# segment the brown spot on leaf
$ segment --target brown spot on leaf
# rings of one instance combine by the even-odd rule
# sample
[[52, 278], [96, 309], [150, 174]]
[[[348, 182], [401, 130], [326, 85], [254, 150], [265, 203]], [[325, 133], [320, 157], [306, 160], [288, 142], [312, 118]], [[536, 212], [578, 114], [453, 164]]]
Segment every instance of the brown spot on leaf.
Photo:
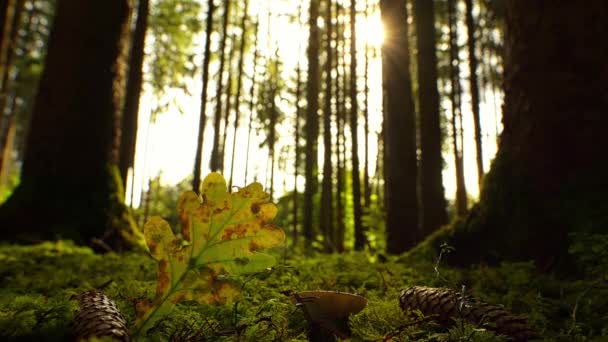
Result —
[[186, 299], [186, 295], [184, 293], [180, 293], [177, 295], [173, 296], [172, 300], [171, 298], [171, 303], [176, 304], [180, 303], [181, 302]]
[[167, 270], [168, 266], [168, 264], [167, 260], [163, 260], [159, 261], [158, 277], [157, 288], [157, 294], [165, 293], [168, 289], [170, 285], [170, 281], [169, 274]]
[[232, 239], [233, 234], [234, 235], [239, 238], [241, 238], [245, 236], [247, 232], [248, 225], [244, 224], [240, 224], [232, 227], [226, 228], [224, 231], [221, 239], [224, 240], [228, 240]]

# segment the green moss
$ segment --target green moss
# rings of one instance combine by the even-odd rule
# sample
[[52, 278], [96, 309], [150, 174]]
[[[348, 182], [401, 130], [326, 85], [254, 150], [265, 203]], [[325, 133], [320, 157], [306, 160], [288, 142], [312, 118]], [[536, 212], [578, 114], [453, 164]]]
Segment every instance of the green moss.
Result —
[[[538, 276], [531, 263], [506, 263], [496, 267], [451, 268], [442, 263], [438, 267], [439, 277], [434, 270], [436, 256], [427, 259], [406, 260], [402, 257], [390, 257], [384, 262], [373, 262], [367, 254], [356, 253], [344, 255], [318, 255], [307, 258], [277, 256], [280, 261], [276, 267], [256, 274], [233, 278], [241, 290], [241, 295], [237, 302], [221, 306], [205, 306], [190, 302], [179, 305], [152, 330], [146, 339], [167, 340], [195, 336], [215, 341], [306, 341], [306, 325], [303, 313], [292, 303], [288, 294], [293, 291], [316, 289], [356, 292], [368, 298], [369, 306], [349, 320], [353, 341], [380, 340], [390, 335], [396, 341], [455, 341], [474, 332], [473, 341], [497, 341], [496, 337], [482, 328], [464, 324], [447, 330], [428, 321], [417, 322], [422, 317], [403, 314], [398, 306], [398, 296], [401, 289], [414, 285], [443, 286], [465, 286], [481, 299], [493, 303], [502, 304], [529, 319], [533, 326], [549, 341], [555, 340], [572, 341], [585, 337], [598, 339], [608, 334], [604, 327], [608, 326], [608, 290], [602, 287], [597, 278], [567, 282], [548, 276]], [[59, 241], [30, 246], [0, 245], [0, 340], [66, 340], [68, 325], [78, 307], [69, 297], [80, 292], [102, 288], [114, 300], [131, 325], [135, 317], [134, 304], [139, 300], [153, 298], [156, 288], [156, 262], [144, 255], [132, 253], [124, 254], [109, 253], [101, 255], [67, 241]], [[577, 302], [576, 321], [571, 317]]]

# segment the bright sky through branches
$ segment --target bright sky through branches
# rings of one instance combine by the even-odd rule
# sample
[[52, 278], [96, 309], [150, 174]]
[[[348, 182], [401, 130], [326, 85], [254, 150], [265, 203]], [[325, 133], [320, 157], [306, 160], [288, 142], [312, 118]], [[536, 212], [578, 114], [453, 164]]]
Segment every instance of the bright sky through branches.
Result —
[[[153, 98], [147, 86], [141, 101], [134, 184], [134, 206], [138, 206], [141, 191], [147, 189], [147, 180], [161, 174], [162, 184], [175, 184], [192, 174], [200, 105], [200, 75], [196, 74], [189, 81], [189, 96], [178, 90], [170, 90], [161, 101], [174, 103], [150, 125], [149, 120], [151, 110], [160, 100]], [[282, 78], [292, 88], [299, 59], [305, 78], [308, 29], [306, 25], [309, 5], [305, 1], [299, 25], [297, 17], [299, 1], [278, 0], [258, 1], [251, 0], [250, 18], [261, 18], [257, 42], [261, 57], [259, 63], [264, 64], [263, 59], [274, 54], [277, 49], [282, 63]], [[374, 176], [377, 156], [377, 135], [380, 131], [382, 122], [381, 72], [380, 49], [384, 35], [378, 6], [370, 0], [370, 17], [364, 17], [365, 1], [359, 0], [358, 7], [357, 27], [359, 108], [363, 110], [364, 53], [366, 44], [375, 49], [370, 54], [369, 72], [370, 156], [369, 176]], [[249, 90], [253, 84], [247, 76], [243, 82], [241, 106], [239, 112], [241, 116], [236, 149], [234, 185], [241, 186], [256, 180], [267, 186], [268, 148], [261, 145], [264, 140], [264, 131], [254, 122], [250, 152], [250, 162], [247, 181], [244, 178], [247, 138]], [[275, 163], [275, 198], [293, 188], [293, 133], [295, 105], [290, 95], [277, 102], [279, 107], [285, 114], [285, 119], [276, 128], [279, 138], [275, 152], [278, 161], [282, 150], [286, 153], [287, 161]], [[472, 117], [465, 81], [463, 108], [465, 137], [465, 171], [467, 188], [471, 195], [477, 196], [477, 177], [474, 164], [475, 153], [472, 129]], [[495, 102], [501, 103], [501, 98], [488, 97], [481, 103], [482, 115], [482, 126], [486, 134], [484, 138], [484, 158], [486, 170], [496, 150], [494, 129], [497, 125], [493, 116]], [[203, 176], [210, 172], [209, 165], [213, 139], [212, 118], [215, 101], [211, 99], [208, 104], [207, 119], [203, 150]], [[445, 150], [444, 184], [447, 198], [453, 198], [455, 189], [452, 151]], [[228, 131], [224, 174], [227, 179], [230, 174], [230, 154], [232, 147], [234, 112], [232, 116]], [[212, 77], [209, 87], [209, 94], [214, 94], [218, 64], [217, 59], [209, 66]], [[196, 43], [197, 58], [196, 63], [201, 66], [204, 32]], [[248, 75], [252, 75], [252, 50], [247, 52], [244, 69]], [[322, 170], [323, 141], [319, 138], [319, 169]], [[220, 35], [216, 33], [212, 37], [212, 48], [215, 52], [219, 44]], [[364, 147], [361, 143], [359, 149], [360, 160], [364, 160]], [[364, 140], [362, 122], [359, 131], [359, 142]], [[304, 178], [298, 179], [298, 188], [303, 190]], [[461, 68], [463, 80], [468, 77], [466, 68]], [[444, 110], [450, 108], [448, 103], [443, 103]], [[131, 195], [128, 188], [127, 201]], [[463, 33], [460, 39], [467, 39]], [[204, 15], [206, 5], [202, 6]]]

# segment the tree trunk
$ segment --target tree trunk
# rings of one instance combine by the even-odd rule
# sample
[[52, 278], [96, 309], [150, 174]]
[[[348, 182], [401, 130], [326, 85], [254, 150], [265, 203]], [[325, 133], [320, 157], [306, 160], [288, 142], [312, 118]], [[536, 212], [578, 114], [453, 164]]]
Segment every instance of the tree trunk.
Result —
[[462, 223], [454, 227], [450, 241], [457, 249], [449, 257], [454, 263], [465, 264], [481, 260], [491, 263], [507, 260], [534, 260], [541, 269], [554, 266], [560, 269], [567, 266], [569, 234], [583, 232], [605, 232], [608, 202], [605, 196], [608, 186], [605, 176], [608, 172], [608, 165], [602, 156], [608, 147], [608, 138], [606, 134], [608, 102], [606, 87], [608, 83], [608, 41], [602, 39], [608, 35], [608, 2], [601, 0], [586, 1], [584, 7], [577, 1], [556, 2], [547, 0], [527, 2], [507, 1], [506, 29], [504, 129], [500, 139], [499, 151], [485, 180], [479, 203]]
[[276, 102], [279, 95], [278, 90], [278, 84], [277, 79], [280, 74], [279, 65], [280, 57], [278, 53], [279, 52], [278, 47], [275, 51], [275, 60], [271, 67], [275, 68], [268, 74], [272, 77], [267, 81], [270, 88], [270, 110], [268, 140], [270, 165], [270, 178], [269, 193], [271, 200], [274, 195], [275, 168], [277, 134], [276, 129], [279, 114]]
[[124, 86], [130, 6], [127, 0], [104, 2], [85, 2], [77, 0], [59, 0], [57, 6], [56, 17], [51, 35], [43, 73], [33, 112], [31, 127], [23, 163], [20, 185], [0, 210], [0, 226], [7, 228], [0, 233], [4, 239], [33, 242], [46, 239], [67, 238], [86, 244], [95, 238], [103, 238], [106, 244], [118, 249], [141, 243], [141, 234], [130, 217], [123, 202], [121, 184], [117, 166], [118, 124]]
[[234, 163], [236, 148], [237, 133], [239, 125], [240, 111], [240, 102], [242, 83], [244, 70], [243, 70], [245, 46], [247, 38], [246, 31], [246, 26], [247, 22], [249, 1], [245, 0], [243, 17], [241, 23], [241, 30], [242, 34], [241, 43], [239, 49], [239, 58], [237, 68], [237, 87], [235, 97], [235, 112], [234, 131], [232, 144], [230, 173], [229, 184], [229, 189], [232, 189], [234, 172]]
[[215, 7], [213, 0], [208, 1], [208, 6], [206, 20], [205, 47], [203, 59], [201, 103], [197, 143], [194, 166], [192, 186], [192, 190], [196, 193], [200, 192], [202, 161], [202, 153], [204, 138], [204, 134], [207, 117], [206, 113], [207, 105], [210, 57], [211, 57], [211, 36], [213, 28], [213, 14]]
[[119, 168], [122, 178], [124, 187], [126, 190], [128, 179], [128, 170], [133, 168], [136, 148], [136, 141], [138, 126], [139, 105], [143, 79], [143, 65], [146, 33], [148, 24], [149, 6], [149, 0], [139, 0], [136, 23], [131, 43], [128, 68], [128, 75], [124, 109], [122, 113]]
[[343, 8], [337, 0], [335, 3], [335, 10], [337, 18], [336, 23], [336, 72], [335, 87], [336, 109], [336, 124], [337, 128], [336, 141], [336, 158], [337, 162], [336, 179], [336, 227], [334, 240], [336, 251], [343, 253], [346, 227], [345, 224], [345, 210], [344, 208], [346, 188], [345, 183], [345, 134], [344, 130], [346, 118], [345, 95], [346, 91], [345, 64], [345, 45], [343, 15]]
[[303, 231], [306, 247], [309, 248], [314, 236], [313, 223], [313, 198], [317, 190], [317, 140], [318, 136], [319, 80], [319, 29], [317, 23], [317, 19], [319, 16], [319, 0], [311, 0], [309, 12], [309, 40], [307, 52], [308, 66], [307, 93], [306, 91], [307, 104], [305, 136], [306, 134], [305, 163], [305, 176], [306, 182], [305, 187], [304, 210], [304, 222]]
[[397, 0], [380, 0], [381, 14], [385, 29], [385, 39], [382, 50], [383, 84], [385, 95], [385, 110], [384, 127], [385, 143], [384, 147], [385, 195], [387, 243], [387, 252], [393, 254], [399, 254], [412, 247], [417, 240], [418, 218], [416, 145], [414, 103], [412, 97], [411, 78], [409, 70], [410, 63], [408, 31], [408, 13], [404, 2]]
[[456, 205], [456, 215], [461, 216], [466, 214], [468, 210], [468, 200], [464, 172], [464, 160], [463, 141], [462, 137], [463, 133], [461, 106], [461, 90], [459, 64], [459, 57], [456, 8], [455, 0], [448, 0], [447, 4], [448, 8], [449, 44], [449, 55], [450, 61], [449, 65], [450, 79], [450, 100], [452, 107], [452, 113], [451, 120], [453, 143], [453, 148], [456, 178], [456, 194], [455, 199]]
[[17, 97], [15, 93], [12, 94], [9, 110], [5, 122], [5, 126], [2, 133], [0, 144], [2, 147], [0, 154], [0, 188], [8, 184], [11, 174], [11, 168], [13, 161], [11, 157], [14, 150], [14, 144], [16, 131], [17, 107]]
[[479, 104], [480, 100], [479, 89], [477, 77], [477, 70], [478, 60], [475, 52], [476, 48], [475, 25], [473, 17], [473, 0], [465, 0], [466, 8], [466, 15], [465, 19], [468, 35], [467, 45], [469, 57], [470, 85], [471, 103], [473, 116], [476, 154], [477, 171], [479, 184], [481, 185], [484, 173], [482, 145], [482, 141]]
[[218, 81], [216, 87], [216, 92], [215, 96], [216, 104], [214, 122], [214, 136], [213, 145], [210, 163], [210, 169], [214, 172], [219, 171], [221, 167], [220, 127], [222, 114], [222, 94], [224, 90], [223, 78], [225, 63], [225, 56], [226, 44], [228, 37], [228, 21], [230, 14], [231, 0], [226, 0], [225, 5], [222, 24], [222, 38], [220, 42], [219, 52], [220, 54], [219, 60]]
[[[294, 140], [294, 178], [293, 201], [293, 229], [292, 233], [293, 245], [297, 247], [299, 236], [298, 232], [299, 210], [299, 199], [298, 186], [297, 186], [300, 163], [300, 128], [301, 112], [300, 101], [302, 96], [301, 92], [301, 69], [299, 59], [296, 69], [296, 83], [295, 106], [295, 111], [296, 117], [295, 117]], [[300, 12], [301, 10], [299, 7], [298, 14], [298, 18], [301, 18]]]
[[[17, 45], [17, 36], [21, 23], [25, 1], [23, 0], [18, 0], [12, 10], [14, 13], [11, 19], [9, 27], [5, 32], [6, 36], [3, 40], [6, 50], [1, 53], [5, 55], [4, 62], [4, 66], [0, 68], [1, 73], [0, 76], [0, 153], [0, 179], [4, 177], [6, 170], [5, 170], [9, 155], [12, 150], [12, 146], [9, 147], [11, 139], [11, 135], [14, 137], [15, 112], [13, 111], [6, 113], [6, 108], [9, 97], [9, 90], [15, 82], [15, 78], [11, 78], [11, 72], [13, 67]], [[11, 102], [15, 104], [14, 93]]]
[[350, 68], [350, 95], [351, 107], [350, 116], [352, 157], [352, 168], [353, 200], [354, 220], [355, 250], [362, 250], [366, 243], [366, 237], [363, 230], [362, 219], [361, 192], [361, 182], [359, 168], [358, 145], [358, 104], [357, 97], [358, 93], [357, 84], [357, 65], [356, 30], [356, 0], [351, 0], [350, 5], [350, 55], [351, 59]]
[[[371, 206], [371, 191], [369, 171], [369, 79], [368, 75], [369, 69], [369, 52], [370, 48], [367, 39], [364, 48], [364, 151], [365, 155], [364, 158], [364, 178], [363, 182], [364, 186], [364, 206], [366, 210], [369, 210]], [[365, 18], [369, 17], [369, 1], [366, 0], [365, 5]]]
[[[15, 7], [18, 0], [5, 0], [0, 5], [0, 76], [5, 74], [7, 68], [9, 63], [7, 61], [13, 33], [13, 25], [16, 9]], [[0, 86], [3, 84], [0, 77]]]
[[326, 252], [330, 252], [334, 250], [333, 211], [333, 200], [332, 187], [333, 179], [331, 130], [332, 100], [333, 96], [332, 91], [332, 73], [333, 61], [332, 42], [333, 36], [332, 19], [332, 2], [329, 0], [326, 3], [326, 14], [325, 18], [326, 26], [326, 59], [324, 67], [325, 79], [325, 87], [323, 117], [323, 135], [324, 157], [321, 199], [320, 216], [320, 226], [324, 239], [324, 247]]
[[433, 1], [423, 0], [415, 0], [414, 6], [417, 37], [417, 46], [418, 78], [419, 88], [418, 92], [419, 100], [421, 156], [421, 172], [420, 176], [421, 192], [422, 238], [428, 235], [443, 225], [447, 223], [447, 216], [442, 175], [443, 164], [442, 153], [442, 143], [439, 107], [439, 96], [437, 86], [437, 62], [435, 42], [435, 21]]
[[226, 88], [225, 90], [226, 94], [226, 99], [224, 117], [224, 126], [222, 132], [222, 140], [219, 147], [219, 171], [224, 172], [225, 161], [226, 153], [226, 144], [231, 111], [232, 105], [231, 101], [233, 92], [233, 77], [232, 79], [233, 71], [233, 60], [236, 48], [236, 44], [237, 38], [234, 32], [231, 37], [231, 43], [230, 50], [228, 58], [227, 70], [228, 74]]
[[251, 86], [249, 96], [249, 111], [247, 141], [246, 147], [245, 168], [245, 173], [244, 178], [245, 184], [248, 184], [248, 178], [249, 162], [250, 150], [251, 134], [253, 126], [253, 114], [256, 102], [255, 99], [256, 81], [258, 61], [258, 48], [259, 20], [259, 14], [256, 20], [255, 27], [254, 31], [255, 31], [253, 62], [253, 70], [251, 80]]

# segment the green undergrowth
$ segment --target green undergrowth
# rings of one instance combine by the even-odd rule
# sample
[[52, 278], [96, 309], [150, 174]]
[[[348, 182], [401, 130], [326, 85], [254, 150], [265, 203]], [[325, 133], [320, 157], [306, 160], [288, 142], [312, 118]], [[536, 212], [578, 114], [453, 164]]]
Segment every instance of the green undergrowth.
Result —
[[[441, 327], [415, 312], [404, 314], [398, 306], [398, 296], [401, 289], [414, 285], [460, 288], [464, 286], [481, 300], [502, 305], [527, 318], [534, 329], [547, 341], [608, 341], [608, 291], [605, 278], [589, 277], [584, 280], [558, 280], [550, 276], [537, 274], [531, 263], [512, 263], [494, 267], [477, 266], [467, 269], [446, 268], [434, 258], [406, 262], [397, 257], [370, 256], [361, 252], [341, 255], [317, 255], [309, 258], [291, 256], [289, 251], [277, 250], [277, 266], [262, 272], [233, 278], [242, 294], [236, 302], [220, 306], [210, 306], [187, 302], [178, 305], [168, 318], [159, 321], [146, 337], [149, 341], [178, 340], [196, 337], [203, 341], [305, 341], [307, 325], [304, 315], [291, 301], [289, 294], [296, 291], [321, 289], [357, 293], [368, 298], [368, 308], [350, 318], [352, 341], [506, 341], [503, 337], [494, 336], [486, 327], [459, 322], [450, 328]], [[69, 323], [79, 307], [71, 296], [88, 290], [99, 289], [115, 300], [128, 322], [133, 323], [135, 316], [135, 302], [153, 298], [156, 290], [156, 261], [143, 254], [94, 254], [90, 249], [76, 246], [66, 240], [30, 246], [0, 245], [0, 341], [24, 340], [68, 340]]]

